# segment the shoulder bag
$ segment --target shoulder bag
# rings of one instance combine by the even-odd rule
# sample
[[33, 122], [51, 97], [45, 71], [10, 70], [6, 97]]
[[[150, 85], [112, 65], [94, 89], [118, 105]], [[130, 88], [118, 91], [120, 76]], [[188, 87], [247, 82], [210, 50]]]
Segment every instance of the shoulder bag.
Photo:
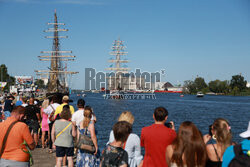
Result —
[[54, 117], [55, 111], [54, 107], [51, 105], [50, 105], [53, 110], [49, 117], [49, 121], [53, 122], [55, 119]]
[[92, 154], [95, 153], [95, 149], [96, 150], [93, 142], [91, 138], [92, 137], [87, 136], [87, 128], [85, 128], [85, 133], [83, 134], [79, 134], [79, 137], [76, 143], [75, 142], [75, 147], [79, 149], [84, 151], [85, 152]]

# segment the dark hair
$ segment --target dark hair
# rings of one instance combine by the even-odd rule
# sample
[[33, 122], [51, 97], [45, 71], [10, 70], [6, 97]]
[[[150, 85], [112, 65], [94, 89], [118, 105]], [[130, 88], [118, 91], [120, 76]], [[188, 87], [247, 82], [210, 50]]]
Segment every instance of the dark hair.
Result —
[[77, 102], [77, 107], [80, 108], [84, 108], [85, 104], [85, 101], [83, 99], [79, 99]]
[[125, 142], [127, 139], [129, 135], [132, 131], [132, 127], [131, 124], [125, 121], [118, 121], [113, 127], [114, 136], [116, 141], [118, 141]]
[[27, 97], [22, 97], [22, 101], [25, 103], [27, 103], [27, 99], [28, 101]]
[[162, 107], [157, 107], [154, 111], [154, 116], [156, 121], [163, 121], [166, 117], [167, 115], [168, 117], [168, 112], [166, 108]]
[[32, 97], [29, 99], [29, 104], [34, 104], [35, 99]]
[[70, 109], [70, 106], [68, 105], [64, 105], [63, 107], [63, 111], [65, 109]]
[[8, 96], [7, 99], [8, 99], [12, 98], [14, 101], [15, 97], [12, 95]]
[[186, 162], [187, 167], [195, 167], [193, 166], [201, 167], [205, 166], [206, 160], [207, 159], [206, 148], [201, 132], [198, 129], [193, 123], [189, 121], [185, 121], [180, 125], [177, 137], [174, 141], [172, 145], [173, 145], [173, 154], [171, 160], [171, 162], [175, 162], [178, 166], [184, 166], [183, 161]]
[[71, 117], [71, 113], [69, 108], [65, 107], [63, 107], [63, 109], [60, 115], [61, 120], [62, 119], [69, 120]]
[[60, 101], [57, 95], [53, 95], [51, 101], [52, 99], [53, 103], [57, 103], [60, 104]]
[[12, 113], [21, 114], [25, 114], [26, 108], [22, 106], [19, 106], [15, 107], [12, 111]]

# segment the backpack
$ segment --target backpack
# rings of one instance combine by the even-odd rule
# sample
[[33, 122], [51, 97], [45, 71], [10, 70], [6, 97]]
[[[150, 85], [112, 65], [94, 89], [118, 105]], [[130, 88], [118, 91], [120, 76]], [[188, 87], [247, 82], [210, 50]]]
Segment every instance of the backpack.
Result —
[[125, 151], [123, 150], [115, 152], [118, 154], [112, 156], [109, 154], [105, 154], [107, 155], [103, 156], [101, 164], [101, 167], [118, 167], [122, 160], [122, 158], [124, 154]]
[[241, 144], [238, 144], [233, 147], [234, 149], [235, 156], [231, 161], [228, 166], [229, 167], [250, 167], [250, 156], [247, 155], [243, 153], [242, 147]]

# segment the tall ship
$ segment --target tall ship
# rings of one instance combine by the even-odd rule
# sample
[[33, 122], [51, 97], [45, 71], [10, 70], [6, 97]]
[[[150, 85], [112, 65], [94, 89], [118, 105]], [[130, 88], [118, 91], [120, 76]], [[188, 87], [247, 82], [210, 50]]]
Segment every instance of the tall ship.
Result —
[[69, 94], [69, 81], [71, 77], [73, 74], [77, 74], [79, 72], [68, 71], [67, 63], [70, 61], [75, 61], [76, 56], [71, 55], [72, 51], [65, 50], [61, 50], [60, 45], [60, 39], [67, 38], [69, 37], [67, 36], [60, 36], [59, 33], [68, 31], [69, 30], [62, 27], [66, 25], [63, 23], [59, 23], [58, 20], [56, 11], [55, 9], [54, 16], [54, 22], [50, 23], [46, 23], [51, 27], [44, 31], [44, 32], [48, 33], [52, 33], [52, 35], [50, 36], [45, 36], [45, 38], [50, 39], [52, 39], [53, 43], [52, 46], [52, 50], [46, 51], [41, 51], [42, 56], [38, 56], [38, 57], [40, 61], [48, 61], [50, 65], [49, 66], [47, 70], [37, 70], [35, 71], [38, 77], [39, 75], [41, 79], [46, 78], [48, 79], [48, 81], [47, 96], [58, 93], [63, 94]]
[[111, 48], [111, 53], [110, 51], [111, 58], [107, 61], [110, 63], [111, 63], [109, 67], [104, 70], [107, 70], [113, 72], [113, 73], [118, 76], [109, 77], [108, 80], [108, 89], [111, 90], [123, 90], [126, 85], [125, 84], [130, 82], [126, 80], [130, 79], [128, 75], [124, 77], [119, 76], [119, 73], [123, 73], [128, 74], [130, 68], [128, 68], [127, 64], [129, 61], [126, 57], [126, 56], [128, 52], [125, 52], [126, 46], [124, 45], [124, 41], [120, 40], [120, 38], [117, 39], [119, 40], [115, 40]]

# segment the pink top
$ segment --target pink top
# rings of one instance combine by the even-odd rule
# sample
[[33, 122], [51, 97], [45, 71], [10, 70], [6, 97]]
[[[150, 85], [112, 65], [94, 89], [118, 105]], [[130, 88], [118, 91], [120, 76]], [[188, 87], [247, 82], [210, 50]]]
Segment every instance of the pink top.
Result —
[[48, 119], [48, 115], [43, 112], [43, 110], [45, 109], [41, 108], [42, 114], [42, 131], [48, 131], [49, 130]]

